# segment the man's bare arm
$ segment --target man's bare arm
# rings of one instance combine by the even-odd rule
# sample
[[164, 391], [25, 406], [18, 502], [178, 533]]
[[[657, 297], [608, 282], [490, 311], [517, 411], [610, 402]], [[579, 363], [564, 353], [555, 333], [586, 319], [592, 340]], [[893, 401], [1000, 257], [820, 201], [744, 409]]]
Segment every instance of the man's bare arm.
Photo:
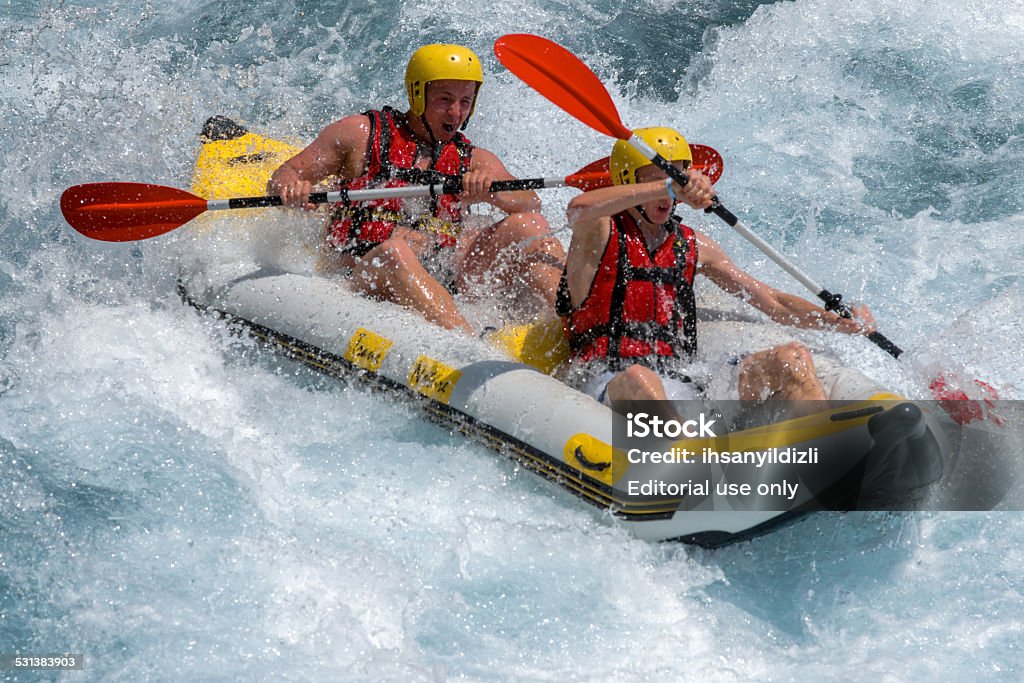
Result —
[[349, 178], [361, 175], [365, 162], [364, 156], [369, 133], [369, 121], [365, 115], [353, 115], [340, 120], [326, 127], [314, 141], [298, 154], [281, 165], [271, 177], [268, 183], [268, 192], [279, 195], [287, 206], [311, 209], [315, 207], [307, 201], [313, 186], [332, 175], [340, 175]]
[[874, 329], [874, 320], [866, 306], [854, 307], [854, 319], [844, 318], [802, 298], [776, 289], [758, 280], [740, 268], [729, 258], [718, 244], [708, 236], [698, 233], [699, 271], [722, 289], [746, 301], [766, 314], [775, 322], [804, 329], [833, 329], [848, 334], [866, 334]]

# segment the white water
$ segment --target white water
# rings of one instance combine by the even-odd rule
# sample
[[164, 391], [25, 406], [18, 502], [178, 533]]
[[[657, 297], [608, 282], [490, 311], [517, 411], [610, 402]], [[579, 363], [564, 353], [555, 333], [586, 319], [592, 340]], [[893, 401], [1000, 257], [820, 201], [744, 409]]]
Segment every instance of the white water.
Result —
[[[1024, 393], [1020, 279], [1024, 112], [1023, 4], [1018, 1], [911, 7], [891, 1], [645, 3], [630, 11], [589, 3], [338, 5], [260, 2], [244, 11], [190, 0], [170, 8], [135, 0], [101, 4], [7, 2], [0, 10], [0, 152], [5, 173], [0, 198], [0, 651], [82, 651], [89, 679], [448, 680], [737, 680], [1018, 680], [1022, 674], [1022, 521], [1018, 513], [818, 516], [761, 539], [714, 552], [636, 542], [582, 508], [579, 502], [480, 446], [431, 425], [405, 407], [319, 377], [260, 350], [180, 305], [173, 291], [178, 269], [191, 258], [188, 232], [130, 246], [90, 243], [63, 224], [55, 200], [70, 184], [135, 179], [187, 188], [201, 123], [211, 114], [230, 114], [267, 133], [306, 140], [337, 115], [397, 99], [409, 45], [443, 39], [464, 41], [485, 57], [489, 78], [469, 134], [523, 176], [566, 174], [608, 153], [609, 141], [566, 116], [502, 70], [488, 52], [494, 37], [520, 30], [544, 33], [578, 53], [609, 83], [627, 126], [668, 123], [724, 154], [727, 169], [718, 189], [727, 206], [828, 288], [870, 303], [883, 331], [914, 355], [939, 359], [996, 385], [1011, 400]], [[919, 376], [856, 339], [836, 341], [841, 357], [909, 395], [927, 395]], [[769, 261], [719, 224], [694, 216], [746, 268], [771, 283], [799, 292]], [[559, 226], [568, 191], [545, 194], [551, 223]], [[268, 250], [257, 238], [238, 247], [240, 263]], [[216, 248], [219, 259], [234, 245], [227, 236]]]

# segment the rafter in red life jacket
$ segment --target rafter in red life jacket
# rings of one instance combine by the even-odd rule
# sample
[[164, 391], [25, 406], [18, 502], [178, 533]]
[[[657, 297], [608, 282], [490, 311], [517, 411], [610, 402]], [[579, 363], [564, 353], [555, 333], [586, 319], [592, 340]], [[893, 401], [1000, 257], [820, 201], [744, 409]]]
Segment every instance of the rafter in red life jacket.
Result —
[[[462, 133], [457, 132], [448, 143], [427, 145], [413, 134], [404, 115], [390, 106], [379, 111], [371, 110], [363, 113], [370, 119], [367, 171], [359, 178], [340, 183], [340, 187], [352, 190], [374, 187], [399, 187], [411, 185], [433, 185], [454, 177], [460, 177], [469, 170], [473, 146]], [[449, 195], [431, 197], [429, 213], [413, 220], [403, 213], [402, 199], [377, 200], [352, 204], [338, 204], [333, 207], [328, 218], [328, 242], [343, 252], [361, 255], [390, 237], [396, 225], [438, 233], [438, 246], [453, 247], [461, 219], [461, 207], [457, 197]], [[418, 156], [423, 151], [430, 153], [431, 163], [427, 169], [413, 168]]]
[[624, 212], [612, 217], [608, 242], [586, 297], [579, 307], [572, 308], [565, 272], [559, 290], [559, 314], [566, 318], [570, 347], [576, 359], [584, 362], [600, 358], [605, 360], [611, 370], [620, 371], [630, 364], [639, 363], [659, 371], [669, 359], [687, 359], [697, 351], [695, 298], [692, 286], [697, 266], [697, 246], [694, 231], [673, 216], [665, 227], [670, 236], [651, 254], [637, 223], [629, 213]]

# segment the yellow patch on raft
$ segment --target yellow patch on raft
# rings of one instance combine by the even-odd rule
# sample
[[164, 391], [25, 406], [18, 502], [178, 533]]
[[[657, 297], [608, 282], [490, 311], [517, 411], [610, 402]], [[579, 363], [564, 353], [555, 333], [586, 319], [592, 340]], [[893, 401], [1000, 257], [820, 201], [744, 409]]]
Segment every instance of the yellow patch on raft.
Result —
[[393, 341], [364, 328], [358, 328], [351, 338], [343, 356], [347, 360], [357, 366], [372, 372], [378, 372], [385, 358], [393, 345]]
[[626, 453], [619, 449], [612, 446], [589, 434], [580, 433], [571, 437], [563, 447], [563, 457], [565, 462], [581, 472], [610, 486], [615, 484], [619, 481], [629, 468], [629, 463]]
[[569, 359], [569, 349], [562, 321], [557, 319], [532, 323], [507, 325], [487, 337], [487, 341], [496, 348], [504, 352], [512, 358], [531, 366], [549, 375]]

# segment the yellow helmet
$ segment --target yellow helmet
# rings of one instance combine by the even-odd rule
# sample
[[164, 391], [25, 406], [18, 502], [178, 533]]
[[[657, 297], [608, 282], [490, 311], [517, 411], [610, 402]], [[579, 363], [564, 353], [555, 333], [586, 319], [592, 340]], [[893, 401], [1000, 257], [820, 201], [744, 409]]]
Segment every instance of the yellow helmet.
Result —
[[[424, 113], [426, 85], [431, 82], [439, 80], [460, 80], [477, 82], [477, 91], [483, 82], [483, 72], [480, 60], [472, 50], [463, 46], [450, 44], [431, 44], [419, 48], [410, 59], [406, 70], [405, 83], [412, 116], [420, 116]], [[475, 109], [475, 97], [470, 112], [470, 117]]]
[[[674, 129], [663, 127], [650, 127], [633, 130], [633, 133], [641, 138], [664, 158], [671, 162], [679, 161], [692, 162], [692, 154], [686, 139]], [[653, 163], [626, 141], [618, 139], [613, 148], [609, 163], [612, 180], [615, 185], [636, 184], [636, 170]]]

